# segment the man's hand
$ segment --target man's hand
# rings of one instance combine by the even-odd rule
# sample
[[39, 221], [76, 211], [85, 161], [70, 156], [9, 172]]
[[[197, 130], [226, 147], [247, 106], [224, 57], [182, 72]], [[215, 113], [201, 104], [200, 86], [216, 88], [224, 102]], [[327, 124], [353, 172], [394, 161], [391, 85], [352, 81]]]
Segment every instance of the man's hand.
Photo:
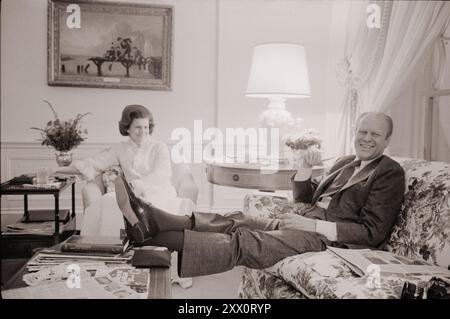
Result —
[[307, 149], [305, 154], [304, 157], [303, 166], [306, 167], [312, 167], [316, 165], [321, 165], [322, 163], [321, 157], [321, 153], [319, 149], [315, 146], [312, 146]]
[[312, 232], [316, 232], [316, 220], [299, 215], [291, 213], [286, 213], [276, 217], [281, 220], [278, 229], [283, 230], [298, 230]]

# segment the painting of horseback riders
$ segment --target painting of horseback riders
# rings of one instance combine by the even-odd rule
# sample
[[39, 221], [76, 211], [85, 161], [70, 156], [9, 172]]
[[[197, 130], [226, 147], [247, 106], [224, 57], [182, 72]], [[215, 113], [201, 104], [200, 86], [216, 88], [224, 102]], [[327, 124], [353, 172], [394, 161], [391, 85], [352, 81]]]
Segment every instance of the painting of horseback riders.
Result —
[[49, 85], [112, 88], [169, 90], [171, 82], [172, 7], [112, 2], [52, 0], [49, 3], [49, 64], [48, 81]]

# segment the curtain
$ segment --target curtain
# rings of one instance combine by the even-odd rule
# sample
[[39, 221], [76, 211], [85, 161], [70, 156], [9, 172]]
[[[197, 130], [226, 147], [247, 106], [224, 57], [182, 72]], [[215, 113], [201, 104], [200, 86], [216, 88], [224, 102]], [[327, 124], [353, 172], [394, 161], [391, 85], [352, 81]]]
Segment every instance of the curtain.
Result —
[[375, 78], [371, 83], [369, 105], [367, 106], [368, 110], [385, 111], [390, 107], [394, 99], [409, 85], [414, 81], [418, 70], [429, 57], [435, 45], [437, 40], [443, 31], [450, 17], [450, 3], [441, 1], [395, 1], [393, 7], [382, 62]]
[[[450, 94], [445, 96], [435, 97], [434, 102], [433, 118], [432, 137], [432, 147], [431, 160], [450, 162], [450, 129], [449, 125], [450, 119]], [[443, 40], [436, 42], [436, 46], [437, 46], [433, 60], [435, 69], [435, 77], [432, 84], [434, 90], [446, 90], [450, 89], [450, 52], [448, 49], [450, 43], [445, 44]], [[447, 25], [447, 33], [450, 33], [449, 25]]]
[[[393, 3], [390, 1], [351, 1], [347, 22], [347, 37], [345, 47], [344, 57], [341, 62], [337, 65], [336, 71], [338, 80], [342, 85], [346, 86], [346, 91], [343, 102], [339, 129], [337, 137], [338, 141], [334, 154], [338, 156], [351, 153], [353, 152], [352, 140], [356, 118], [361, 112], [362, 107], [365, 103], [366, 96], [361, 90], [366, 87], [368, 82], [374, 75], [381, 61], [382, 56]], [[376, 4], [380, 9], [380, 23], [379, 27], [371, 28], [367, 27], [367, 20], [368, 14], [366, 10], [370, 4]]]
[[355, 120], [360, 113], [368, 111], [375, 111], [388, 112], [397, 97], [414, 82], [418, 75], [423, 69], [424, 63], [429, 59], [437, 39], [443, 31], [450, 17], [450, 4], [443, 1], [396, 1], [392, 2], [376, 2], [382, 9], [382, 16], [380, 29], [376, 33], [359, 23], [362, 30], [349, 29], [348, 38], [357, 40], [369, 36], [357, 45], [349, 45], [346, 51], [346, 61], [348, 61], [348, 80], [346, 84], [348, 88], [348, 93], [344, 100], [343, 110], [338, 141], [337, 155], [349, 154], [352, 150], [352, 142]]

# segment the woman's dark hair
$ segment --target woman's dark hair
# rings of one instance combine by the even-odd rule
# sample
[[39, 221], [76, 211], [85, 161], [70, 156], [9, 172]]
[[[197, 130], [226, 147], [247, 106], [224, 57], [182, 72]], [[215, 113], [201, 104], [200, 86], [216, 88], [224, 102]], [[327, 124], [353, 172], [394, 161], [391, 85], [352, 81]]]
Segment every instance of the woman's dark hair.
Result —
[[119, 128], [120, 134], [124, 136], [128, 136], [128, 130], [130, 126], [134, 119], [149, 118], [149, 134], [152, 134], [155, 125], [153, 122], [153, 117], [150, 111], [145, 107], [141, 105], [128, 105], [123, 109], [121, 118], [119, 122]]

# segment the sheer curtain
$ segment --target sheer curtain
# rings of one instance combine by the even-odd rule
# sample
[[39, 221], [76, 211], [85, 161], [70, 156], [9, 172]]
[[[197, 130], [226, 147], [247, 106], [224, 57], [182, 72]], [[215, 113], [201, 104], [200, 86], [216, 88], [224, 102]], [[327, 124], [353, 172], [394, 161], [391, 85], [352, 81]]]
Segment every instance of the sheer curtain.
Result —
[[446, 25], [450, 17], [450, 3], [441, 1], [395, 1], [393, 7], [384, 52], [381, 64], [375, 78], [371, 83], [368, 110], [385, 111], [390, 107], [392, 102], [406, 87], [412, 83], [417, 76], [417, 72], [428, 58], [435, 47], [436, 41], [443, 32]]
[[[397, 1], [393, 2], [376, 2], [381, 8], [382, 16], [380, 29], [376, 32], [360, 23], [360, 27], [367, 30], [349, 29], [349, 39], [355, 39], [360, 42], [362, 38], [369, 36], [357, 45], [347, 45], [346, 58], [348, 62], [348, 93], [344, 101], [340, 130], [338, 137], [338, 144], [337, 155], [349, 154], [352, 149], [351, 143], [353, 135], [355, 120], [360, 113], [367, 111], [377, 111], [388, 112], [397, 97], [414, 82], [432, 52], [437, 39], [443, 31], [450, 17], [450, 3], [442, 1]], [[362, 14], [365, 18], [368, 13]]]
[[[336, 71], [338, 79], [341, 84], [346, 86], [346, 91], [343, 102], [339, 129], [337, 137], [338, 141], [335, 152], [337, 156], [351, 153], [353, 149], [351, 142], [353, 135], [356, 116], [361, 113], [361, 110], [366, 103], [367, 94], [364, 90], [367, 86], [368, 81], [373, 78], [382, 58], [393, 2], [389, 1], [351, 1], [347, 22], [347, 37], [345, 45], [344, 59], [337, 65]], [[367, 27], [367, 21], [368, 14], [366, 10], [370, 4], [376, 4], [380, 9], [380, 23], [379, 27], [371, 28]]]
[[[426, 127], [427, 114], [429, 106], [429, 93], [436, 90], [446, 88], [442, 86], [444, 71], [444, 64], [450, 62], [446, 60], [446, 51], [444, 42], [438, 38], [433, 46], [432, 53], [418, 73], [412, 84], [407, 87], [397, 98], [395, 98], [389, 111], [395, 123], [395, 132], [390, 144], [390, 154], [395, 156], [421, 158], [425, 158], [426, 150], [431, 147], [438, 154], [433, 154], [432, 159], [439, 160], [448, 161], [450, 158], [443, 153], [448, 152], [449, 148], [441, 136], [443, 129], [443, 125], [448, 125], [448, 115], [449, 111], [440, 106], [440, 100], [437, 96], [434, 101], [433, 124], [431, 133]], [[433, 140], [431, 144], [426, 139], [426, 134], [433, 134]], [[440, 118], [439, 112], [441, 116], [447, 116], [447, 120]]]

